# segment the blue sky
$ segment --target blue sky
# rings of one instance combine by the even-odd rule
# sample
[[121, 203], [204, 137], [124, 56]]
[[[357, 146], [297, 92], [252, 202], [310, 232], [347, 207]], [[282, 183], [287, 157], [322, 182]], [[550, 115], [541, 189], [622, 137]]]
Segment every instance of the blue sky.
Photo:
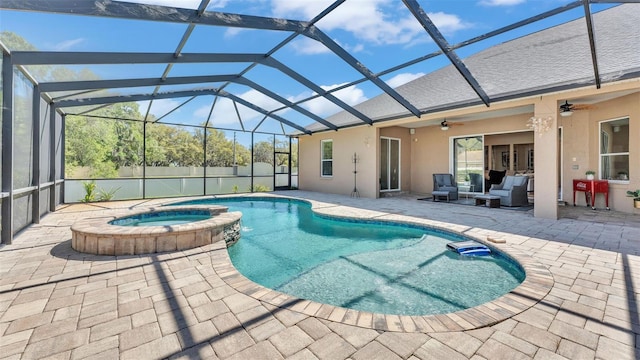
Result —
[[[65, 51], [174, 52], [188, 25], [182, 24], [7, 11], [0, 13], [0, 30], [16, 32], [40, 50]], [[400, 0], [348, 0], [315, 25], [372, 71], [376, 73], [439, 49]], [[452, 45], [551, 9], [567, 4], [569, 0], [460, 0], [436, 1], [418, 0], [421, 6]], [[364, 77], [318, 42], [299, 36], [272, 56], [325, 89], [330, 89]], [[285, 32], [249, 30], [206, 26], [197, 26], [182, 52], [243, 53], [266, 53], [291, 34]], [[207, 10], [307, 21], [331, 4], [333, 0], [212, 0]], [[269, 67], [256, 66], [244, 76], [291, 101], [298, 101], [313, 95], [313, 91]], [[538, 30], [575, 19], [583, 15], [580, 7], [573, 10], [458, 50], [458, 54], [464, 58], [494, 44], [510, 40]], [[86, 67], [103, 78], [160, 77], [165, 65], [103, 65]], [[211, 111], [212, 95], [193, 100], [165, 117], [164, 121], [194, 124], [201, 124]], [[394, 87], [449, 64], [446, 58], [440, 56], [383, 76], [383, 80]], [[223, 64], [175, 65], [169, 75], [174, 76], [221, 74], [235, 74], [247, 68], [248, 63]], [[338, 91], [335, 95], [348, 104], [355, 105], [382, 93], [378, 87], [367, 81]], [[233, 103], [226, 99], [218, 99], [211, 122], [217, 126], [237, 128], [241, 126]], [[231, 83], [225, 90], [269, 110], [277, 109], [281, 104], [246, 86]], [[300, 104], [324, 118], [341, 109], [321, 98]], [[159, 118], [188, 99], [173, 99], [153, 102], [150, 112]], [[135, 2], [196, 9], [200, 0], [131, 0]], [[250, 129], [258, 124], [264, 116], [242, 106], [238, 107], [243, 126]], [[277, 114], [304, 126], [314, 121], [293, 110], [284, 110]], [[114, 89], [121, 94], [150, 93], [154, 88]], [[193, 87], [189, 86], [164, 87], [159, 91], [173, 91]], [[267, 120], [261, 128], [276, 126], [276, 121]], [[199, 87], [218, 87], [223, 84], [207, 84]], [[149, 103], [140, 103], [145, 110]], [[591, 11], [600, 10], [595, 5]]]

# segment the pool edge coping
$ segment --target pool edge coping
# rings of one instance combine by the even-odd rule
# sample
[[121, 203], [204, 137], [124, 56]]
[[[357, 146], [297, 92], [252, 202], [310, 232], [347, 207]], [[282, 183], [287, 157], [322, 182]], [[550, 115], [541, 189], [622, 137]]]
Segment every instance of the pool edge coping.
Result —
[[[363, 216], [357, 217], [353, 213], [348, 216], [328, 213], [327, 209], [345, 208], [357, 210], [347, 205], [326, 203], [318, 201], [287, 196], [266, 194], [258, 196], [247, 195], [216, 197], [221, 199], [234, 197], [241, 198], [274, 198], [295, 200], [309, 203], [313, 212], [338, 218], [373, 220], [383, 222], [393, 222], [427, 227], [448, 232], [460, 233], [498, 250], [515, 261], [525, 272], [525, 280], [508, 293], [489, 302], [473, 307], [451, 313], [430, 315], [402, 315], [375, 313], [350, 309], [299, 298], [259, 285], [242, 275], [232, 264], [228, 251], [224, 251], [224, 264], [211, 264], [225, 283], [237, 291], [258, 300], [280, 308], [291, 310], [310, 316], [343, 324], [384, 331], [415, 333], [462, 331], [473, 330], [493, 325], [515, 316], [532, 307], [543, 299], [551, 290], [555, 282], [551, 273], [545, 265], [520, 250], [512, 248], [508, 243], [489, 243], [487, 232], [500, 236], [498, 232], [404, 215], [388, 213], [383, 211], [361, 210], [361, 212], [376, 214], [375, 218]], [[213, 245], [223, 247], [219, 242]]]

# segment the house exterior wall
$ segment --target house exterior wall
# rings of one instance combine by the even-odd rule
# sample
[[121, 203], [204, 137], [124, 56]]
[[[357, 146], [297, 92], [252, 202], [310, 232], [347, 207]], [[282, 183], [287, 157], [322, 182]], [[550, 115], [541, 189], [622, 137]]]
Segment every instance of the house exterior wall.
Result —
[[[356, 151], [360, 157], [358, 168], [358, 189], [362, 197], [374, 198], [379, 196], [379, 136], [401, 138], [402, 153], [401, 178], [403, 190], [418, 194], [429, 194], [433, 189], [432, 174], [452, 172], [451, 147], [453, 137], [481, 135], [497, 136], [489, 141], [498, 141], [497, 134], [511, 139], [508, 144], [517, 144], [531, 140], [531, 130], [527, 126], [527, 121], [533, 116], [552, 119], [551, 131], [533, 136], [535, 169], [535, 217], [557, 218], [558, 181], [562, 184], [561, 198], [572, 206], [572, 179], [584, 178], [585, 170], [599, 170], [599, 122], [629, 116], [629, 137], [630, 145], [628, 181], [609, 181], [609, 207], [614, 210], [640, 214], [640, 210], [633, 208], [633, 201], [626, 196], [626, 191], [640, 188], [640, 80], [634, 79], [605, 85], [600, 89], [588, 88], [491, 104], [491, 109], [479, 106], [435, 114], [424, 115], [419, 119], [413, 117], [375, 124], [300, 137], [300, 189], [349, 195], [353, 187], [353, 164], [350, 159]], [[464, 122], [459, 126], [451, 126], [448, 131], [440, 130], [439, 122], [445, 117], [450, 118], [512, 107], [520, 107], [531, 105], [533, 112]], [[571, 117], [559, 117], [558, 108], [565, 100], [603, 94], [624, 91], [631, 94], [596, 103], [593, 109], [575, 111]], [[330, 178], [320, 178], [320, 140], [334, 139], [334, 176]], [[596, 196], [597, 209], [605, 208], [603, 196]], [[558, 128], [562, 128], [563, 134], [562, 143], [558, 139]], [[365, 137], [370, 137], [369, 147], [362, 142]], [[578, 193], [582, 201], [577, 203], [584, 205], [584, 194]], [[415, 134], [409, 134], [409, 128], [415, 128]]]
[[[599, 174], [599, 123], [604, 120], [608, 120], [625, 117], [629, 117], [629, 181], [609, 180], [609, 204], [610, 208], [620, 211], [631, 213], [635, 212], [640, 214], [639, 210], [633, 208], [633, 200], [626, 196], [626, 191], [640, 189], [640, 94], [636, 93], [611, 100], [598, 103], [594, 109], [574, 111], [572, 117], [559, 117], [559, 124], [563, 129], [565, 139], [563, 153], [563, 199], [571, 205], [573, 201], [572, 180], [585, 178], [585, 170], [593, 170]], [[596, 208], [604, 208], [605, 202], [603, 196], [596, 196]], [[584, 205], [584, 196], [581, 192], [577, 194], [576, 201], [579, 205]]]
[[[377, 190], [378, 186], [377, 165], [378, 132], [376, 127], [363, 126], [343, 130], [318, 133], [308, 136], [300, 136], [299, 141], [299, 189], [303, 190], [348, 195], [352, 193], [354, 186], [354, 165], [352, 161], [355, 152], [359, 158], [357, 166], [357, 188], [361, 197], [374, 198], [378, 196]], [[333, 139], [333, 177], [322, 177], [320, 171], [320, 158], [321, 140]]]
[[531, 113], [490, 119], [468, 122], [461, 126], [452, 126], [446, 131], [442, 131], [439, 126], [429, 126], [416, 129], [416, 133], [412, 145], [412, 158], [411, 191], [420, 194], [429, 194], [433, 189], [432, 173], [453, 173], [451, 155], [451, 142], [454, 137], [494, 134], [506, 132], [517, 132], [516, 138], [527, 136], [519, 132], [530, 130], [526, 127], [527, 120], [531, 117]]

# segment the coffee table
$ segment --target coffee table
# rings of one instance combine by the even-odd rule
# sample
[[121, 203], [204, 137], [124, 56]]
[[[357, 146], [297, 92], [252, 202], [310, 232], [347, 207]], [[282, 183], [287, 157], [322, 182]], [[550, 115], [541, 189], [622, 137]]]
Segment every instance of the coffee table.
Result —
[[481, 194], [483, 195], [478, 195], [474, 197], [476, 206], [481, 205], [483, 205], [492, 208], [499, 208], [500, 206], [500, 197], [495, 195], [491, 195]]

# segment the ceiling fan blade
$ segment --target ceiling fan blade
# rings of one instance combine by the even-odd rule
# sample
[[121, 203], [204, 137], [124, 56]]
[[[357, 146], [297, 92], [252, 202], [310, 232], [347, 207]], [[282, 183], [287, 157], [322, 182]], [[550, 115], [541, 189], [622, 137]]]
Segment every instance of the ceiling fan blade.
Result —
[[596, 106], [588, 104], [576, 104], [571, 108], [574, 110], [592, 110], [597, 108]]

